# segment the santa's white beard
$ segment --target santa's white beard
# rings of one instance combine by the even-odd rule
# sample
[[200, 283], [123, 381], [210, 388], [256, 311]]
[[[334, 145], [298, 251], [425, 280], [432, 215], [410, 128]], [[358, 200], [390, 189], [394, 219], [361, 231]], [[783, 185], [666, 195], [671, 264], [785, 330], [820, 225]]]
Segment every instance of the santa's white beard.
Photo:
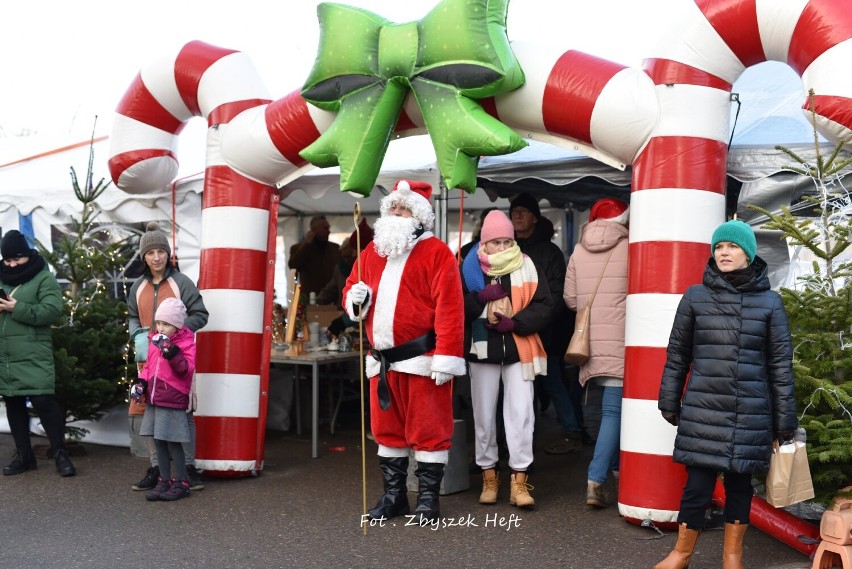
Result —
[[416, 240], [414, 233], [420, 226], [420, 222], [415, 217], [383, 216], [374, 223], [374, 232], [373, 243], [379, 256], [392, 258], [411, 250]]

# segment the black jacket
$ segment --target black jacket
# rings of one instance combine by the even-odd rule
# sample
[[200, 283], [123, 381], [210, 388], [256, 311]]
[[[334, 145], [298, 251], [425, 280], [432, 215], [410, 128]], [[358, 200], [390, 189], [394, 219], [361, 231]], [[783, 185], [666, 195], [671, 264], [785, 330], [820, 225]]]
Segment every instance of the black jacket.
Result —
[[[681, 414], [673, 457], [675, 462], [726, 472], [748, 473], [766, 471], [773, 439], [777, 432], [794, 430], [797, 424], [792, 365], [792, 348], [787, 315], [779, 295], [770, 290], [766, 262], [755, 256], [756, 276], [749, 282], [736, 288], [724, 279], [711, 258], [704, 272], [703, 284], [690, 287], [680, 301], [671, 332], [659, 395], [658, 409]], [[691, 375], [684, 393], [684, 387], [691, 365]]]
[[563, 252], [551, 239], [554, 233], [553, 225], [543, 216], [536, 225], [533, 234], [528, 238], [516, 238], [516, 242], [523, 253], [529, 256], [540, 272], [553, 300], [553, 310], [548, 316], [548, 325], [541, 330], [540, 337], [548, 355], [557, 355], [561, 358], [564, 354], [574, 327], [574, 311], [569, 311], [562, 299], [567, 264]]

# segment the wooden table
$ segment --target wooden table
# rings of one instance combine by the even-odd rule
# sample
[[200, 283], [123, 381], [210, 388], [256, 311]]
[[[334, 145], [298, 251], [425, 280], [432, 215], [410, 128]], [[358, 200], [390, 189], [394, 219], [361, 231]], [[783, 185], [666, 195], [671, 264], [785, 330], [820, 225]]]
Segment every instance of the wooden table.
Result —
[[[270, 359], [270, 363], [289, 365], [293, 365], [297, 371], [299, 366], [309, 366], [312, 370], [312, 421], [311, 425], [312, 431], [312, 458], [318, 458], [318, 411], [319, 389], [319, 366], [355, 360], [359, 357], [359, 351], [339, 352], [322, 350], [301, 355], [286, 355], [284, 351], [272, 350]], [[296, 417], [297, 433], [301, 435], [301, 412], [300, 407], [298, 373], [295, 374]]]

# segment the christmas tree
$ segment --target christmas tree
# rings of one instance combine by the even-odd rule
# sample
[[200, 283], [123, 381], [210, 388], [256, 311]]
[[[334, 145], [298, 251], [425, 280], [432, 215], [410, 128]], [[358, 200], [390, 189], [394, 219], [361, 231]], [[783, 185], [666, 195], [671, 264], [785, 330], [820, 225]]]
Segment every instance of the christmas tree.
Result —
[[813, 259], [808, 271], [796, 276], [789, 287], [780, 290], [790, 321], [794, 352], [793, 360], [797, 401], [800, 415], [800, 426], [807, 430], [809, 460], [817, 501], [828, 505], [843, 487], [852, 484], [852, 348], [852, 241], [850, 192], [843, 185], [842, 174], [848, 174], [852, 158], [842, 156], [843, 141], [836, 145], [828, 157], [822, 151], [816, 128], [816, 116], [813, 108], [814, 92], [810, 91], [811, 115], [814, 127], [815, 160], [811, 162], [782, 146], [775, 147], [796, 162], [785, 169], [812, 179], [814, 195], [806, 195], [794, 209], [782, 206], [780, 214], [753, 206], [771, 219], [764, 228], [781, 231], [790, 246], [798, 249], [795, 258], [808, 255]]
[[[107, 284], [110, 277], [121, 274], [133, 252], [127, 239], [116, 239], [108, 227], [96, 223], [99, 212], [96, 200], [110, 185], [102, 180], [93, 185], [93, 143], [90, 147], [88, 168], [85, 184], [81, 187], [74, 166], [69, 170], [76, 198], [83, 205], [79, 219], [72, 219], [69, 233], [54, 235], [52, 252], [38, 243], [40, 252], [52, 268], [64, 289], [62, 318], [53, 329], [54, 356], [56, 371], [56, 395], [65, 412], [66, 421], [97, 420], [108, 410], [125, 401], [127, 392], [130, 367], [128, 360], [127, 308], [125, 303], [116, 297]], [[73, 438], [80, 438], [87, 430], [74, 426], [66, 426], [66, 432]]]

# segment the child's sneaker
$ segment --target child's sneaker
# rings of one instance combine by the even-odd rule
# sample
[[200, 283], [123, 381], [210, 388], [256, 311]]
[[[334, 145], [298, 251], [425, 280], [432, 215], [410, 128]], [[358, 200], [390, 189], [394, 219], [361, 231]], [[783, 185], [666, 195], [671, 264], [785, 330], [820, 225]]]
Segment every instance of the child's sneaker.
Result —
[[156, 486], [150, 491], [145, 494], [146, 500], [151, 501], [156, 501], [162, 499], [162, 495], [169, 490], [170, 486], [170, 481], [164, 479], [159, 476]]
[[168, 490], [161, 494], [160, 493], [159, 499], [165, 501], [176, 501], [190, 496], [190, 488], [188, 480], [180, 480], [172, 479], [171, 484]]

